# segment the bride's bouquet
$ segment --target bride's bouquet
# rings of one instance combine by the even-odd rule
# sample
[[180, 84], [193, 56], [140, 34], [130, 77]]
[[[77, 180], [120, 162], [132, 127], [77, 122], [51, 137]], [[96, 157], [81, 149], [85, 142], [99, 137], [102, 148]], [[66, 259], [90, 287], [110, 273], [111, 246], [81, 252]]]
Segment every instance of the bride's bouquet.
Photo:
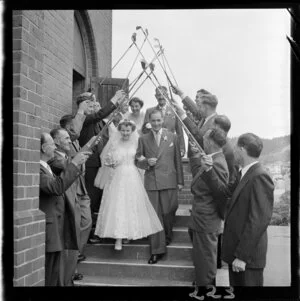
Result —
[[111, 151], [109, 151], [104, 159], [104, 165], [112, 168], [115, 168], [117, 164], [117, 161], [115, 160]]

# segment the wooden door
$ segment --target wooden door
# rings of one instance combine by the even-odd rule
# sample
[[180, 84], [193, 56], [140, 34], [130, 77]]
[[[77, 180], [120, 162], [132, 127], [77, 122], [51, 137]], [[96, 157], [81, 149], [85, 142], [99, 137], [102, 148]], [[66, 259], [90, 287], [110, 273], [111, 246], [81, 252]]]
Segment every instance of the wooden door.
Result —
[[128, 93], [129, 80], [128, 79], [116, 78], [100, 78], [96, 77], [98, 78], [92, 78], [91, 86], [93, 91], [95, 94], [96, 98], [100, 103], [101, 107], [104, 107], [107, 103], [114, 95], [117, 90], [121, 89], [121, 88]]

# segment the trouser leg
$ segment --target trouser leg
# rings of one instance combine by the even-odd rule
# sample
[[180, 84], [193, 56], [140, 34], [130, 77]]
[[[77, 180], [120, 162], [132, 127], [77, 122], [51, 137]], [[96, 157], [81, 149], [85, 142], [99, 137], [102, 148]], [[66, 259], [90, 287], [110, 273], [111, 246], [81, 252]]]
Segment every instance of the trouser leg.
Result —
[[207, 233], [192, 231], [192, 236], [193, 252], [192, 256], [195, 268], [196, 284], [197, 286], [201, 286], [214, 285], [217, 271], [216, 260], [217, 262], [217, 239], [218, 233]]
[[[151, 255], [158, 254], [162, 254], [166, 252], [166, 250], [165, 231], [163, 230], [161, 231], [156, 233], [149, 236], [150, 246], [150, 251]], [[158, 191], [147, 191], [148, 195], [148, 196], [153, 207], [156, 212], [161, 223], [164, 226], [162, 211], [161, 204], [159, 200], [160, 196], [159, 197], [160, 192]]]
[[81, 254], [82, 253], [84, 247], [88, 240], [90, 233], [92, 225], [92, 221], [90, 203], [90, 199], [88, 195], [82, 195], [84, 196], [79, 196], [80, 204], [81, 217], [80, 226], [80, 246], [79, 250]]
[[166, 242], [169, 243], [172, 241], [173, 235], [173, 227], [175, 219], [176, 212], [178, 208], [178, 200], [177, 189], [169, 189], [167, 190], [161, 190], [160, 193], [160, 199], [162, 210], [163, 220], [166, 239]]
[[222, 266], [221, 254], [222, 240], [222, 233], [218, 235], [218, 240], [217, 255], [217, 268], [221, 268]]
[[79, 254], [78, 250], [64, 250], [64, 285], [67, 286], [73, 286], [73, 283], [72, 278], [75, 273], [76, 267], [77, 269], [78, 254]]
[[46, 252], [45, 255], [45, 286], [62, 286], [64, 285], [62, 280], [64, 269], [63, 271], [62, 260], [62, 253], [63, 252], [60, 251], [56, 252]]

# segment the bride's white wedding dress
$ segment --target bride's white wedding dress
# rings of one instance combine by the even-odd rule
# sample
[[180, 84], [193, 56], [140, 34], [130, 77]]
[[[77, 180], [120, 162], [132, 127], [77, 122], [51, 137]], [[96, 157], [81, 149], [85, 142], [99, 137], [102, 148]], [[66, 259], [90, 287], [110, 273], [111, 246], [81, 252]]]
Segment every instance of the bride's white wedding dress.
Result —
[[134, 162], [137, 146], [138, 135], [132, 134], [129, 141], [125, 141], [120, 138], [115, 142], [108, 153], [107, 160], [115, 160], [119, 163], [115, 168], [109, 181], [104, 188], [103, 194], [98, 216], [95, 232], [99, 237], [122, 238], [133, 240], [145, 237], [163, 230], [162, 226], [145, 190], [142, 178]]

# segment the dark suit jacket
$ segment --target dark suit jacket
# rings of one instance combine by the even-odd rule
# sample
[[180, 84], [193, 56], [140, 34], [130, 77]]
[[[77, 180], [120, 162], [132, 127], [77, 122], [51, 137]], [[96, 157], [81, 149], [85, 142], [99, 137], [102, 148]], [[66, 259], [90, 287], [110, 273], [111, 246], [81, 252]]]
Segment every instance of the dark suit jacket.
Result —
[[62, 251], [68, 242], [64, 242], [64, 234], [69, 231], [64, 226], [65, 221], [64, 217], [65, 213], [65, 200], [63, 194], [67, 190], [80, 174], [80, 170], [73, 164], [71, 162], [59, 176], [52, 176], [47, 169], [40, 165], [40, 196], [39, 209], [43, 211], [46, 215], [46, 252], [53, 252]]
[[[77, 188], [80, 183], [80, 175], [70, 186], [64, 193], [65, 203], [65, 226], [66, 232], [65, 241], [68, 243], [66, 249], [73, 249], [77, 250], [80, 245], [80, 223], [81, 217], [80, 204], [79, 200], [77, 196]], [[67, 159], [60, 154], [55, 151], [55, 157], [48, 162], [54, 174], [58, 175], [62, 173], [67, 167], [70, 164], [71, 158]]]
[[[248, 170], [236, 187], [232, 194], [231, 199], [228, 205], [225, 220], [222, 250], [222, 259], [230, 265], [236, 257], [237, 258], [246, 262], [246, 268], [264, 268], [266, 264], [266, 257], [268, 240], [267, 237], [267, 228], [272, 216], [274, 198], [273, 194], [274, 190], [274, 184], [268, 173], [264, 170], [260, 163], [256, 163]], [[211, 172], [206, 173], [206, 181], [212, 185], [219, 197], [230, 194], [226, 186], [216, 180], [215, 175]]]
[[[178, 119], [172, 110], [169, 106], [167, 106], [164, 118], [163, 126], [162, 127], [167, 129], [171, 132], [177, 134], [180, 147], [180, 151], [184, 152], [185, 154], [185, 144], [182, 126], [178, 120]], [[149, 121], [149, 117], [151, 112], [156, 109], [159, 109], [159, 106], [155, 106], [147, 109], [145, 115], [144, 124], [142, 128], [142, 132], [145, 134], [149, 132], [149, 130], [145, 126]]]
[[[219, 199], [215, 197], [213, 192], [209, 185], [203, 180], [202, 175], [191, 185], [191, 191], [194, 197], [192, 208], [191, 218], [189, 226], [192, 229], [196, 231], [201, 232], [211, 233], [219, 231], [221, 226], [221, 218], [218, 207], [219, 203]], [[213, 169], [218, 180], [225, 185], [228, 183], [228, 170], [226, 161], [223, 153], [219, 153], [214, 155], [213, 156]], [[199, 157], [198, 159], [193, 161], [191, 168], [193, 176], [196, 175], [201, 165]]]
[[[110, 100], [107, 105], [96, 113], [86, 115], [78, 140], [81, 147], [83, 147], [91, 138], [99, 133], [99, 122], [110, 114], [116, 107]], [[99, 167], [101, 166], [101, 162], [99, 156], [102, 150], [104, 144], [99, 143], [95, 148], [95, 150], [93, 154], [89, 157], [85, 164], [86, 167]], [[107, 137], [102, 137], [107, 141], [108, 139], [108, 135]]]
[[[136, 161], [136, 165], [140, 168], [145, 169], [144, 182], [146, 190], [176, 189], [178, 184], [184, 185], [183, 170], [179, 148], [178, 137], [174, 134], [163, 128], [159, 148], [157, 145], [152, 131], [139, 137], [138, 147], [136, 155], [136, 158], [143, 156], [146, 158], [142, 162]], [[157, 158], [157, 162], [155, 166], [149, 166], [147, 160], [152, 157]]]

